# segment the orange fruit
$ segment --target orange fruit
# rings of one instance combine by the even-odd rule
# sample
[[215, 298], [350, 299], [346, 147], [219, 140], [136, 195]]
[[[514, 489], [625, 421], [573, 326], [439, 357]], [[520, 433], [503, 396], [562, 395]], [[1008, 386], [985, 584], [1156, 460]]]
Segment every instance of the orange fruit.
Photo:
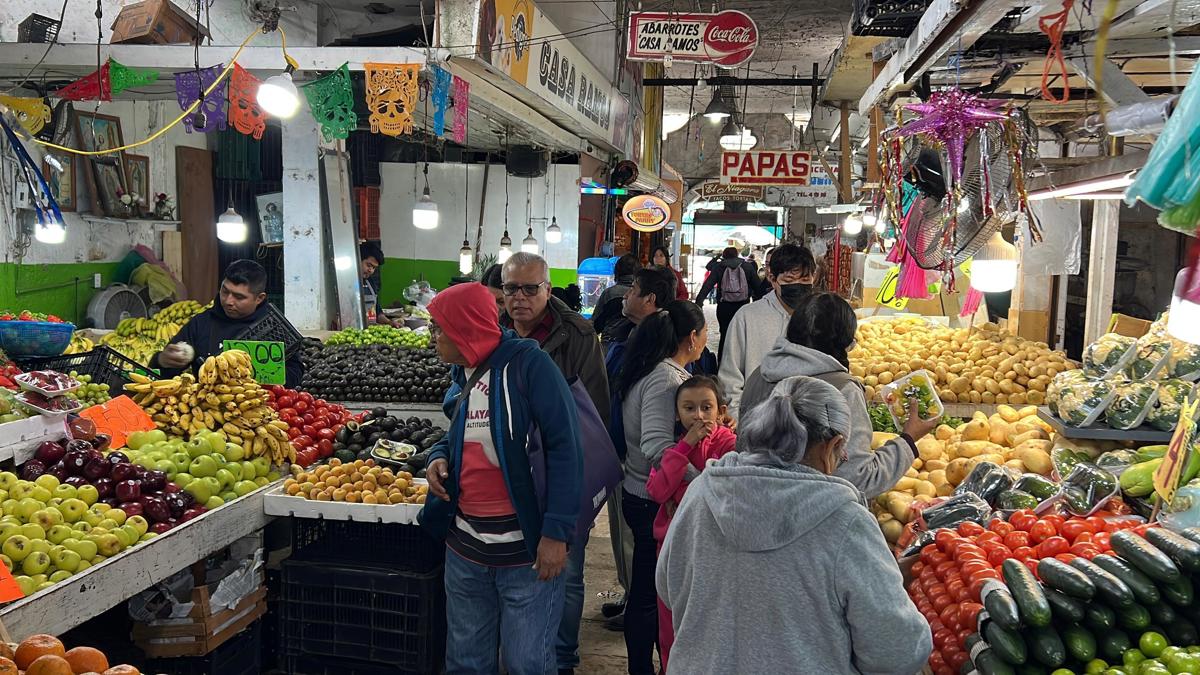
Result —
[[75, 675], [91, 672], [102, 672], [110, 667], [108, 661], [104, 653], [92, 647], [78, 646], [66, 652], [65, 658], [71, 666], [72, 670]]
[[65, 657], [65, 649], [62, 643], [54, 636], [43, 634], [38, 634], [25, 639], [17, 647], [14, 660], [19, 669], [29, 670], [31, 664], [38, 658], [45, 655], [52, 655], [60, 657]]
[[0, 641], [0, 658], [5, 658], [11, 660], [15, 660], [15, 656], [13, 648], [6, 642]]
[[25, 671], [26, 675], [74, 675], [70, 665], [63, 657], [51, 654], [47, 654], [39, 657], [33, 661]]
[[10, 658], [0, 657], [0, 675], [18, 675], [19, 671], [15, 663]]
[[136, 667], [125, 664], [114, 666], [104, 671], [102, 675], [142, 675]]

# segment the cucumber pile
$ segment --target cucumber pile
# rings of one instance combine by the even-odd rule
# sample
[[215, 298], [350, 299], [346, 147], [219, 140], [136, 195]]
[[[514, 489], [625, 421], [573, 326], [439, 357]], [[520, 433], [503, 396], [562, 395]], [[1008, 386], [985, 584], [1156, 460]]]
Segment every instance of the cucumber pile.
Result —
[[1108, 675], [1162, 675], [1170, 673], [1200, 673], [1200, 603], [1195, 602], [1194, 582], [1200, 581], [1200, 529], [1193, 528], [1178, 533], [1159, 527], [1146, 529], [1144, 536], [1130, 529], [1111, 534], [1112, 552], [1088, 558], [1076, 557], [1067, 562], [1051, 557], [1036, 562], [1036, 574], [1018, 559], [1002, 561], [1003, 582], [984, 583], [980, 593], [983, 607], [976, 617], [976, 630], [965, 639], [967, 658], [957, 672], [987, 675], [1098, 673]]

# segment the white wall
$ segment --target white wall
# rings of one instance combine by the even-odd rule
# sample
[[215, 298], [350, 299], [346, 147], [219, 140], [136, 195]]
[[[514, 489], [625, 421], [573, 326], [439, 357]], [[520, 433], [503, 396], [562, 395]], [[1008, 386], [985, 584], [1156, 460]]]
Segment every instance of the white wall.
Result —
[[[425, 166], [416, 164], [382, 163], [381, 168], [381, 238], [385, 256], [393, 258], [457, 261], [463, 238], [464, 218], [471, 246], [475, 245], [483, 183], [484, 165], [468, 165], [470, 195], [465, 192], [464, 164], [429, 164], [429, 181], [432, 198], [439, 206], [440, 224], [436, 230], [417, 230], [411, 224], [411, 208], [424, 186], [421, 170]], [[548, 174], [552, 190], [547, 190], [547, 177], [532, 179], [532, 217], [548, 219], [545, 224], [538, 220], [533, 233], [551, 267], [575, 269], [578, 265], [579, 167], [575, 165], [551, 165]], [[489, 173], [480, 253], [496, 254], [504, 228], [506, 177], [509, 191], [508, 226], [514, 251], [519, 250], [521, 240], [527, 235], [527, 196], [531, 179], [507, 176], [504, 165], [492, 165]], [[561, 242], [548, 246], [543, 235], [553, 209], [564, 235]], [[414, 193], [414, 174], [417, 187]]]

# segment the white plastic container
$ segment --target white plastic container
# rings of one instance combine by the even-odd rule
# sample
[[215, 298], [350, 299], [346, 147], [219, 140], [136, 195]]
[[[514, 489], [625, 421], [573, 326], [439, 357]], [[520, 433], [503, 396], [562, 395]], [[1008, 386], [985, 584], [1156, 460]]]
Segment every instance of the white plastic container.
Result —
[[935, 386], [936, 378], [926, 370], [921, 369], [910, 373], [880, 388], [880, 394], [888, 408], [896, 428], [902, 431], [908, 418], [909, 400], [918, 393], [916, 389], [924, 390], [929, 401], [922, 419], [937, 419], [944, 415], [945, 409]]

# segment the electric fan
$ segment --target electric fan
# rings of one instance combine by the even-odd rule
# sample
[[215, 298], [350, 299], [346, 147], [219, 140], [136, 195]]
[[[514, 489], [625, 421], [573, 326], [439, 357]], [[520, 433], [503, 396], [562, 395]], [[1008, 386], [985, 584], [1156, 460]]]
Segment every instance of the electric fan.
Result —
[[121, 320], [128, 318], [147, 317], [147, 303], [141, 298], [136, 289], [120, 283], [115, 283], [94, 295], [88, 305], [87, 312], [87, 317], [93, 327], [100, 329], [114, 329]]

